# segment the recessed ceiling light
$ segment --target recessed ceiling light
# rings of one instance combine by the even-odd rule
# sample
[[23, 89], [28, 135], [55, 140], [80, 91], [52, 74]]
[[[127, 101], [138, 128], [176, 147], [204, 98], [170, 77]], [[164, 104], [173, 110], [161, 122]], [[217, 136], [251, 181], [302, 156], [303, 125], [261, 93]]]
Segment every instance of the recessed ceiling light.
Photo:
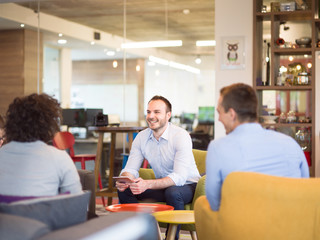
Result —
[[200, 57], [198, 56], [195, 60], [196, 65], [197, 64], [201, 64], [202, 61]]
[[108, 51], [107, 50], [106, 55], [110, 56], [114, 56], [115, 54], [115, 52], [113, 51]]
[[113, 62], [113, 68], [117, 68], [118, 67], [118, 63], [115, 59]]
[[58, 42], [60, 44], [66, 44], [67, 42], [67, 40], [65, 39], [59, 39]]
[[61, 37], [64, 35], [61, 33], [59, 33], [58, 36]]
[[91, 45], [95, 45], [95, 42], [93, 41], [90, 42]]
[[188, 9], [184, 9], [183, 12], [183, 14], [188, 15], [190, 12], [190, 10]]
[[25, 27], [25, 24], [22, 23], [21, 25], [20, 23], [20, 27], [23, 28]]

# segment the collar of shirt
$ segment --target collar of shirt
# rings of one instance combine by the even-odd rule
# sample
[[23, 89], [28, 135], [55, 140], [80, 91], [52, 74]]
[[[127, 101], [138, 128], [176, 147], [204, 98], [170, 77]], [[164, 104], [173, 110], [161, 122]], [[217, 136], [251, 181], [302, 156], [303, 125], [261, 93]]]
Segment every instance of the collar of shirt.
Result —
[[[167, 127], [166, 129], [160, 137], [159, 140], [159, 142], [161, 138], [162, 138], [168, 141], [169, 137], [169, 130], [170, 132], [169, 128], [170, 128], [172, 123], [169, 122]], [[153, 132], [151, 129], [149, 139], [153, 139], [153, 140], [157, 141], [153, 134]]]

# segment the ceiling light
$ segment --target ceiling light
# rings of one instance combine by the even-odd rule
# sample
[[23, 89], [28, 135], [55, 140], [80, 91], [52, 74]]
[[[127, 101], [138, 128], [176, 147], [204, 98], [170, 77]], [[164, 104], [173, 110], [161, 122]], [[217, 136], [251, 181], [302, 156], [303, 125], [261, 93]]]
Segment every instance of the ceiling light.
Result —
[[61, 33], [59, 33], [58, 36], [61, 37], [64, 35]]
[[118, 67], [118, 63], [115, 59], [113, 62], [113, 68], [117, 68]]
[[59, 39], [58, 42], [60, 44], [66, 44], [67, 42], [67, 40], [65, 39]]
[[135, 42], [125, 43], [121, 44], [121, 47], [125, 49], [134, 48], [145, 48], [162, 47], [173, 47], [182, 46], [182, 41], [180, 40], [168, 40], [166, 41], [153, 41], [139, 42]]
[[139, 72], [141, 68], [140, 65], [136, 65], [136, 71]]
[[108, 56], [114, 56], [115, 54], [115, 52], [113, 51], [107, 51], [106, 54]]
[[147, 65], [148, 63], [148, 66], [155, 66], [155, 62], [151, 61], [148, 61]]
[[163, 65], [169, 65], [169, 61], [168, 61], [164, 59], [158, 58], [153, 56], [149, 56], [149, 61], [157, 63]]
[[197, 64], [201, 64], [202, 61], [199, 55], [195, 60], [196, 65]]
[[91, 45], [95, 45], [95, 42], [93, 41], [90, 42]]
[[170, 61], [163, 59], [152, 56], [149, 56], [149, 61], [150, 61], [163, 65], [169, 66], [177, 69], [184, 70], [185, 70], [192, 73], [199, 74], [200, 74], [200, 69], [196, 68], [186, 65], [172, 61]]
[[188, 15], [190, 12], [190, 10], [188, 9], [184, 9], [183, 12], [183, 14]]
[[25, 27], [25, 24], [22, 23], [21, 25], [20, 23], [20, 27], [23, 28]]
[[206, 40], [202, 41], [196, 41], [196, 46], [216, 46], [216, 41], [214, 40]]

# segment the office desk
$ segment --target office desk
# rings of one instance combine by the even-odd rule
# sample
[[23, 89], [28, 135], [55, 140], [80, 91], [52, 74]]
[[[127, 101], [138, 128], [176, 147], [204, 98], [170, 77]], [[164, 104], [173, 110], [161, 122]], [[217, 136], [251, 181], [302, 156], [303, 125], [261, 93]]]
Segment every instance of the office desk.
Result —
[[[94, 171], [95, 175], [95, 186], [96, 196], [101, 196], [108, 197], [108, 205], [112, 205], [112, 197], [116, 197], [117, 195], [116, 189], [113, 187], [114, 165], [115, 152], [116, 138], [116, 133], [128, 133], [129, 141], [129, 150], [132, 144], [133, 138], [133, 133], [138, 132], [145, 129], [145, 127], [131, 127], [127, 126], [111, 127], [105, 126], [107, 127], [99, 127], [91, 126], [87, 129], [94, 131], [98, 133], [98, 138], [96, 158]], [[97, 190], [98, 179], [98, 175], [100, 171], [100, 167], [103, 145], [104, 133], [108, 133], [107, 132], [111, 133], [110, 154], [109, 171], [108, 188], [100, 189], [102, 190]]]

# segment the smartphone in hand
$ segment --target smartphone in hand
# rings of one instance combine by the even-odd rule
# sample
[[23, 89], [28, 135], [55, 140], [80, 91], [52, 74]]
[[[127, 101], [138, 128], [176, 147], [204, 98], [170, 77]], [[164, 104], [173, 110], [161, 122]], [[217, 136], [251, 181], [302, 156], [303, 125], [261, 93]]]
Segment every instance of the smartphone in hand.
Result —
[[114, 177], [112, 178], [121, 183], [134, 183], [134, 180], [131, 178], [127, 176], [117, 176], [119, 177]]

